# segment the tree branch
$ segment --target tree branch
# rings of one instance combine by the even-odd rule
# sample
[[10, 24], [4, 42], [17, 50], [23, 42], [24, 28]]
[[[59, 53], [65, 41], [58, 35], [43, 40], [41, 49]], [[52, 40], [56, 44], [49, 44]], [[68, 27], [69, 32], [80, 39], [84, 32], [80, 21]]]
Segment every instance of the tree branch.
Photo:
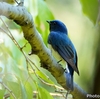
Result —
[[[57, 81], [63, 88], [67, 90], [68, 88], [68, 86], [66, 86], [66, 78], [64, 70], [61, 66], [61, 65], [57, 63], [57, 62], [51, 54], [50, 50], [47, 48], [43, 42], [43, 40], [41, 36], [37, 30], [33, 21], [31, 14], [28, 12], [27, 11], [24, 6], [13, 6], [9, 4], [2, 2], [4, 3], [0, 3], [0, 15], [6, 16], [8, 18], [12, 20], [19, 25], [20, 25], [23, 31], [25, 39], [29, 42], [32, 48], [32, 52], [37, 55], [40, 59], [42, 64], [42, 67], [46, 69], [54, 76]], [[74, 91], [70, 93], [74, 96], [74, 99], [86, 99], [86, 92], [82, 89], [76, 84], [74, 82]]]

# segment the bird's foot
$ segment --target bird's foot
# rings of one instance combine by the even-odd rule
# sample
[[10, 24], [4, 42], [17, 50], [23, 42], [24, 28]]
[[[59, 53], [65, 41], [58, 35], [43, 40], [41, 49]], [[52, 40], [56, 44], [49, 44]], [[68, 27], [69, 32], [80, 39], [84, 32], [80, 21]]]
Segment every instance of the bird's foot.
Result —
[[69, 94], [70, 94], [71, 90], [68, 90], [66, 94], [66, 99], [67, 99]]
[[59, 63], [63, 60], [60, 60], [56, 63]]
[[67, 73], [67, 69], [65, 67], [64, 69], [65, 73]]

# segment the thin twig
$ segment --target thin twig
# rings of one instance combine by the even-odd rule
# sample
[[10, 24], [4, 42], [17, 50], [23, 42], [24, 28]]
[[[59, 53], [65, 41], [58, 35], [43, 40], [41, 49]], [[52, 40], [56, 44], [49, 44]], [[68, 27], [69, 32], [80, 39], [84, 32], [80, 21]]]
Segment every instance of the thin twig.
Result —
[[24, 0], [20, 0], [19, 6], [23, 6], [24, 4]]
[[15, 98], [13, 99], [17, 99], [13, 92], [12, 93], [12, 89], [11, 91], [2, 81], [1, 83], [0, 81], [1, 85], [3, 85], [6, 90], [8, 90], [8, 92]]
[[[23, 47], [20, 47], [20, 46], [16, 40], [13, 36], [10, 30], [9, 30], [8, 25], [3, 21], [3, 19], [0, 17], [1, 20], [4, 24], [8, 31], [9, 32], [9, 34], [4, 29], [0, 28], [4, 33], [6, 33], [12, 40], [14, 43], [18, 47], [24, 56], [26, 60], [26, 63], [28, 62], [29, 63], [33, 71], [38, 78], [43, 83], [49, 86], [55, 87], [56, 89], [65, 90], [62, 88], [54, 84], [50, 84], [46, 82], [37, 75], [37, 73], [35, 72], [35, 70], [31, 64], [31, 62], [36, 67], [36, 69], [46, 76], [47, 79], [49, 79], [49, 77], [46, 74], [40, 71], [40, 69], [35, 64], [32, 60], [30, 60], [30, 58], [29, 58], [25, 54], [22, 49], [26, 46], [27, 43]], [[10, 35], [9, 35], [10, 34]]]
[[64, 90], [64, 88], [57, 86], [58, 85], [48, 83], [45, 81], [39, 76], [37, 74], [35, 71], [36, 70], [32, 67], [31, 63], [28, 64], [31, 66], [34, 73], [41, 82], [49, 86], [51, 86], [55, 88], [60, 90]]
[[[20, 45], [18, 43], [15, 38], [13, 37], [13, 35], [12, 35], [11, 31], [9, 30], [8, 25], [3, 21], [3, 19], [0, 17], [1, 20], [7, 29], [8, 30], [9, 34], [4, 29], [0, 28], [4, 33], [7, 34], [22, 53], [25, 56], [26, 59], [30, 60], [34, 66], [39, 70], [39, 68], [24, 53], [22, 50], [26, 46], [20, 47]], [[9, 34], [11, 34], [9, 35]], [[26, 44], [25, 45], [26, 45]]]
[[17, 0], [13, 0], [18, 4], [19, 4]]
[[45, 81], [39, 76], [38, 76], [36, 72], [34, 71], [35, 74], [40, 81], [45, 84], [49, 86], [51, 86], [55, 88], [60, 90], [64, 90], [65, 89], [54, 84], [51, 84]]
[[[61, 94], [57, 93], [50, 93], [50, 95], [52, 95], [54, 97], [61, 97], [65, 98], [66, 97]], [[35, 98], [37, 96], [38, 92], [37, 91], [33, 91], [33, 95], [34, 93], [33, 98]]]

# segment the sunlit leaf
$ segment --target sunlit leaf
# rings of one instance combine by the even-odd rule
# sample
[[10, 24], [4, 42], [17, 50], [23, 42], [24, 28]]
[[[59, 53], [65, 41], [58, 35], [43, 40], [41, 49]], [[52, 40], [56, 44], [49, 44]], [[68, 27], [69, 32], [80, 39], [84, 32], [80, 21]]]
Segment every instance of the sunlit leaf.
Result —
[[6, 85], [13, 93], [17, 98], [20, 97], [21, 90], [20, 89], [19, 84], [15, 82], [7, 81]]
[[30, 83], [27, 81], [25, 85], [25, 87], [27, 94], [28, 99], [32, 99], [33, 95], [33, 89]]
[[40, 71], [36, 71], [36, 72], [39, 76], [41, 78], [45, 81], [51, 84], [53, 84], [55, 83], [48, 78], [41, 72]]
[[38, 99], [53, 99], [53, 98], [47, 90], [42, 87], [38, 86]]
[[44, 40], [45, 44], [47, 43], [48, 29], [48, 25], [46, 21], [47, 20], [53, 20], [54, 18], [53, 14], [52, 13], [46, 4], [44, 0], [37, 0], [37, 5], [38, 9], [37, 7], [38, 11], [38, 15], [37, 13], [38, 16], [37, 16], [35, 21], [39, 28], [40, 29], [41, 29], [40, 33], [41, 33]]
[[1, 77], [4, 72], [4, 65], [1, 61], [0, 64], [0, 79]]
[[[12, 78], [10, 82], [10, 79], [6, 79], [4, 80], [5, 84], [6, 85], [8, 90], [12, 91], [12, 93], [13, 93], [16, 98], [17, 96], [17, 99], [28, 99], [27, 96], [27, 95], [24, 84], [20, 82], [19, 83], [14, 81], [14, 79], [12, 82]], [[14, 98], [12, 97], [11, 95], [12, 99]], [[6, 82], [5, 83], [5, 81], [6, 81]]]
[[6, 90], [1, 90], [0, 88], [0, 99], [4, 99], [3, 98], [5, 91]]
[[[25, 87], [23, 83], [20, 83], [21, 92], [20, 97], [20, 99], [28, 99], [26, 89], [25, 91]], [[30, 99], [31, 99], [31, 98], [30, 97]]]
[[19, 82], [16, 76], [9, 73], [10, 74], [5, 74], [5, 77], [4, 75], [3, 79], [5, 82], [8, 81], [12, 82], [19, 83]]
[[98, 14], [98, 8], [99, 10], [98, 6], [99, 8], [99, 4], [98, 0], [80, 0], [82, 7], [83, 13], [94, 23], [92, 24], [96, 24], [96, 22]]

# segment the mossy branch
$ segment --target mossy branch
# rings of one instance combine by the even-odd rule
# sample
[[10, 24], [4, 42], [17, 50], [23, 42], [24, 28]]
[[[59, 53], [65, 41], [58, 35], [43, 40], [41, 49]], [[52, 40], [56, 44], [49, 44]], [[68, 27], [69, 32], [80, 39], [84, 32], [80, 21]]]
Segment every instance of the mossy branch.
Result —
[[[13, 6], [9, 4], [2, 2], [0, 2], [0, 15], [2, 15], [6, 17], [11, 20], [12, 20], [16, 23], [21, 26], [25, 39], [30, 43], [32, 49], [32, 53], [36, 54], [40, 58], [41, 62], [43, 68], [47, 69], [55, 78], [57, 81], [63, 88], [67, 90], [68, 88], [68, 86], [66, 86], [66, 78], [64, 70], [57, 62], [51, 54], [51, 51], [46, 47], [40, 34], [37, 30], [33, 21], [31, 14], [26, 10], [24, 6]], [[71, 92], [71, 93], [74, 97], [74, 99], [86, 99], [86, 92], [82, 89], [76, 84], [74, 82], [74, 91]]]

